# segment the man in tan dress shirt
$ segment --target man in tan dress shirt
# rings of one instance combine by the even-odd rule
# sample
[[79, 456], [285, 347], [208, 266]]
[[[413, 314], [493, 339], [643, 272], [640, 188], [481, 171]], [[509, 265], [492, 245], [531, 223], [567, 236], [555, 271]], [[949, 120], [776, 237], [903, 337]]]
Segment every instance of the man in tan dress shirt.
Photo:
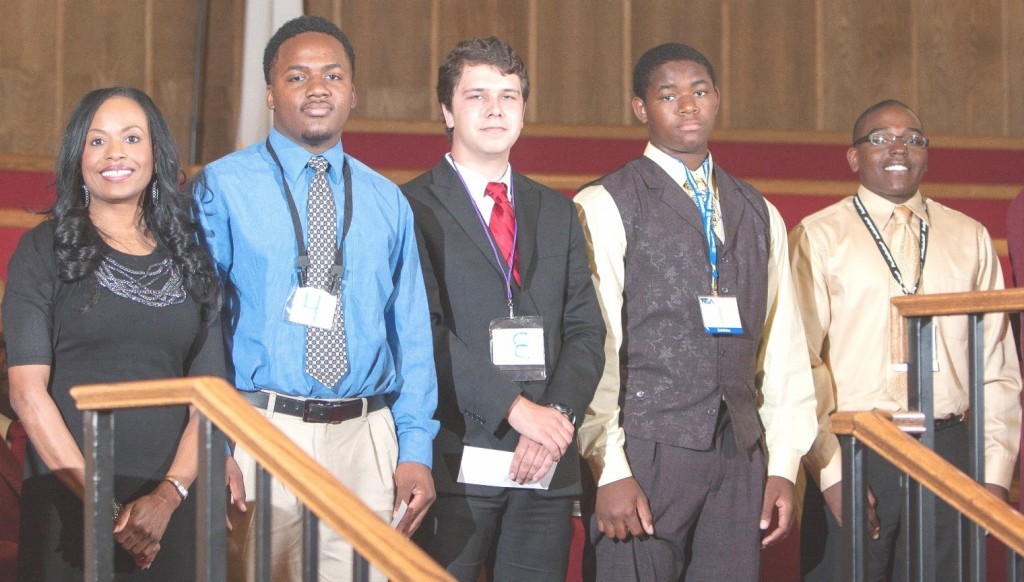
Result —
[[[861, 181], [858, 193], [808, 217], [790, 232], [790, 259], [808, 342], [818, 402], [820, 431], [803, 464], [822, 493], [809, 484], [802, 522], [802, 568], [805, 580], [835, 580], [840, 576], [841, 456], [836, 437], [830, 431], [829, 415], [835, 411], [906, 410], [906, 357], [900, 341], [890, 341], [891, 297], [898, 294], [963, 292], [1004, 288], [999, 261], [989, 234], [979, 222], [923, 196], [918, 189], [928, 164], [927, 142], [918, 116], [902, 103], [890, 100], [873, 105], [857, 119], [847, 159]], [[985, 487], [1005, 500], [1019, 446], [1021, 379], [1006, 315], [994, 314], [984, 317], [985, 397]], [[968, 362], [966, 317], [936, 317], [934, 391], [937, 452], [964, 471], [968, 461], [968, 435], [964, 418], [968, 405]], [[901, 501], [898, 472], [872, 453], [868, 455], [868, 481], [878, 522], [869, 546], [869, 579], [880, 580], [898, 571]], [[954, 527], [945, 525], [956, 519], [954, 511], [941, 502], [937, 504], [936, 542], [939, 560], [936, 571], [953, 572]], [[882, 255], [883, 245], [892, 254], [893, 269]], [[879, 241], [868, 228], [869, 220], [875, 226]], [[901, 253], [903, 239], [912, 251]]]

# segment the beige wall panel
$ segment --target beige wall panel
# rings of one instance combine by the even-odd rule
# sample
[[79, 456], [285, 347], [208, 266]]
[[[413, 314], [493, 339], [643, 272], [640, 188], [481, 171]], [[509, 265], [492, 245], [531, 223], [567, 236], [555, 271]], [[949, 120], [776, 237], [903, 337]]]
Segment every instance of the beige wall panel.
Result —
[[1024, 136], [1024, 3], [1020, 0], [1004, 0], [1005, 14], [1002, 21], [1005, 28], [1003, 74], [1003, 81], [1005, 85], [1006, 103], [1007, 135]]
[[764, 2], [760, 0], [737, 0], [731, 3], [730, 18], [723, 33], [730, 48], [730, 62], [728, 70], [718, 76], [729, 78], [728, 86], [722, 88], [723, 98], [730, 111], [730, 127], [750, 129], [814, 130], [816, 117], [815, 0], [791, 0], [776, 2]]
[[[199, 136], [199, 150], [197, 158], [201, 162], [209, 162], [233, 151], [238, 117], [240, 82], [242, 30], [244, 19], [244, 0], [210, 0], [203, 86], [203, 106]], [[183, 156], [187, 156], [186, 145], [182, 145]]]
[[[441, 116], [436, 97], [437, 66], [458, 42], [467, 38], [496, 36], [510, 43], [526, 65], [531, 84], [535, 85], [538, 73], [530, 67], [531, 62], [530, 45], [531, 36], [530, 2], [525, 0], [510, 2], [506, 0], [441, 0], [440, 5], [437, 52], [429, 68], [429, 83], [431, 118], [439, 120], [439, 132]], [[527, 105], [535, 109], [537, 105], [536, 93], [532, 91]], [[528, 111], [528, 122], [533, 120]]]
[[638, 58], [647, 50], [662, 43], [676, 42], [690, 45], [704, 54], [717, 69], [722, 65], [721, 57], [722, 13], [720, 0], [635, 0], [632, 4], [633, 36], [632, 49], [632, 60], [627, 64], [630, 71]]
[[[306, 0], [307, 11], [337, 20], [352, 39], [357, 52], [359, 104], [355, 118], [438, 119], [434, 90], [437, 63], [456, 41], [467, 36], [494, 34], [510, 40], [528, 63], [533, 87], [528, 112], [529, 122], [604, 125], [635, 123], [628, 107], [630, 71], [638, 55], [664, 41], [682, 41], [700, 48], [715, 64], [724, 95], [718, 125], [738, 129], [848, 131], [853, 118], [868, 105], [887, 96], [905, 100], [920, 112], [930, 133], [1024, 137], [1024, 3], [1020, 0], [773, 0]], [[148, 87], [170, 121], [183, 155], [187, 157], [195, 0], [1, 0], [5, 13], [0, 22], [0, 154], [53, 155], [70, 108], [90, 89], [116, 84]], [[205, 162], [232, 151], [237, 116], [244, 0], [211, 0], [198, 157]]]
[[[151, 96], [163, 113], [172, 131], [183, 162], [187, 161], [189, 152], [189, 129], [192, 106], [192, 89], [194, 72], [196, 5], [195, 0], [170, 2], [157, 0], [153, 2], [152, 29], [152, 55]], [[176, 23], [172, 28], [166, 23]]]
[[127, 3], [116, 0], [78, 0], [64, 3], [65, 17], [63, 70], [56, 73], [63, 75], [64, 92], [60, 115], [65, 120], [74, 107], [86, 93], [94, 89], [117, 85], [144, 87], [146, 75], [146, 57], [145, 46], [146, 22], [144, 4], [140, 2]]
[[898, 99], [916, 108], [913, 92], [913, 59], [912, 12], [908, 3], [885, 0], [859, 0], [856, 4], [845, 0], [823, 0], [821, 75], [824, 99], [821, 131], [851, 132], [853, 122], [863, 110], [884, 99]]
[[432, 75], [429, 70], [431, 38], [431, 0], [389, 0], [385, 2], [368, 2], [342, 1], [340, 26], [352, 42], [356, 56], [356, 84], [358, 104], [353, 114], [353, 118], [428, 119], [432, 108]]
[[335, 11], [340, 8], [343, 0], [305, 0], [304, 3], [305, 14], [318, 15], [333, 21], [335, 20]]
[[4, 15], [0, 20], [0, 151], [32, 155], [54, 155], [57, 148], [57, 136], [63, 120], [55, 118], [57, 91], [57, 74], [55, 70], [57, 37], [58, 33], [55, 16], [57, 4], [55, 0], [3, 2]]
[[[722, 13], [720, 0], [635, 0], [632, 5], [633, 25], [632, 54], [625, 64], [627, 77], [631, 86], [632, 68], [643, 53], [657, 45], [669, 42], [678, 42], [692, 46], [704, 54], [715, 68], [719, 84], [722, 84], [721, 70], [724, 65], [722, 58]], [[633, 124], [640, 124], [634, 117]], [[632, 96], [631, 88], [628, 96]]]
[[[497, 36], [509, 42], [525, 61], [527, 57], [529, 34], [529, 1], [525, 0], [510, 1], [506, 0], [441, 0], [440, 5], [439, 38], [439, 57], [443, 58], [457, 42], [466, 38]], [[436, 81], [436, 71], [432, 71], [432, 81]]]
[[[1002, 132], [1005, 100], [1002, 82], [1002, 29], [1001, 0], [919, 0], [918, 15], [921, 21], [918, 30], [920, 63], [920, 90], [918, 111], [930, 131], [955, 134], [996, 135]], [[1018, 61], [1016, 74], [1021, 75]], [[1019, 20], [1015, 26], [1024, 26]]]
[[565, 0], [558, 2], [541, 1], [538, 6], [536, 71], [530, 73], [535, 83], [534, 97], [537, 101], [537, 121], [551, 123], [586, 124], [621, 124], [624, 117], [623, 110], [627, 105], [623, 101], [620, 90], [624, 60], [622, 47], [623, 23], [621, 2], [612, 0]]

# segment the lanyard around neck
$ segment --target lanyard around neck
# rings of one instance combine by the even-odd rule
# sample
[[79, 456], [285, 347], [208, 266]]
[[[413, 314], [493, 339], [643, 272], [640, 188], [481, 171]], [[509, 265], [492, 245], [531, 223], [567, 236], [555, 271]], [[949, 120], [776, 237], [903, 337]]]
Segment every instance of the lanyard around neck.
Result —
[[[285, 198], [289, 206], [298, 252], [296, 263], [300, 285], [306, 287], [309, 262], [308, 252], [304, 239], [298, 210], [292, 194], [282, 165], [268, 137], [265, 142], [266, 147], [277, 166], [281, 175]], [[352, 213], [352, 195], [351, 174], [347, 157], [345, 157], [342, 171], [344, 183], [344, 212], [342, 233], [336, 249], [335, 259], [330, 272], [330, 287], [329, 291], [332, 295], [337, 294], [344, 274], [342, 263], [344, 242], [350, 228]]]
[[[496, 243], [490, 230], [480, 211], [478, 204], [473, 200], [473, 196], [464, 178], [456, 165], [452, 163], [453, 168], [459, 178], [489, 242], [491, 247], [494, 258], [504, 281], [510, 316], [514, 317], [511, 283], [517, 250], [518, 220], [514, 223], [512, 246], [508, 259], [508, 266], [507, 271], [500, 255]], [[515, 198], [512, 185], [513, 180], [509, 180], [509, 198], [511, 207], [515, 212]], [[449, 154], [448, 160], [452, 162]]]
[[853, 202], [859, 216], [871, 235], [888, 266], [893, 277], [900, 287], [904, 295], [913, 295], [918, 291], [923, 273], [928, 243], [928, 227], [924, 220], [920, 220], [920, 244], [919, 267], [915, 284], [909, 288], [905, 284], [903, 277], [890, 250], [883, 240], [879, 231], [867, 212], [859, 196], [855, 194]]
[[707, 243], [711, 274], [711, 291], [714, 296], [718, 294], [717, 243], [714, 227], [714, 217], [715, 213], [713, 196], [710, 184], [710, 155], [702, 162], [701, 169], [705, 177], [706, 188], [702, 191], [698, 188], [695, 173], [677, 159], [684, 169], [687, 182], [694, 193], [694, 199], [701, 215], [704, 233]]

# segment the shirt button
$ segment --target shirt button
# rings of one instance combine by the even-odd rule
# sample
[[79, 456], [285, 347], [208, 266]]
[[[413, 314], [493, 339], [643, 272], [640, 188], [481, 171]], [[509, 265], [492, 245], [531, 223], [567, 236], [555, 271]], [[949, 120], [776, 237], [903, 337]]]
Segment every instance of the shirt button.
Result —
[[645, 391], [641, 390], [640, 390], [635, 393], [637, 398], [644, 398], [646, 394]]

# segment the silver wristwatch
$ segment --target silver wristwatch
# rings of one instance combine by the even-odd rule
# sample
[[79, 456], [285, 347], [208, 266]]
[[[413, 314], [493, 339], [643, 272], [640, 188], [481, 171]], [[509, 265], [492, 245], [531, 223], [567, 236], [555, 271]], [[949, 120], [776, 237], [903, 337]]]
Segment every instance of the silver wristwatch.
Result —
[[564, 415], [570, 422], [572, 424], [575, 426], [576, 422], [576, 417], [575, 413], [572, 408], [560, 403], [552, 403], [547, 406], [552, 408]]

